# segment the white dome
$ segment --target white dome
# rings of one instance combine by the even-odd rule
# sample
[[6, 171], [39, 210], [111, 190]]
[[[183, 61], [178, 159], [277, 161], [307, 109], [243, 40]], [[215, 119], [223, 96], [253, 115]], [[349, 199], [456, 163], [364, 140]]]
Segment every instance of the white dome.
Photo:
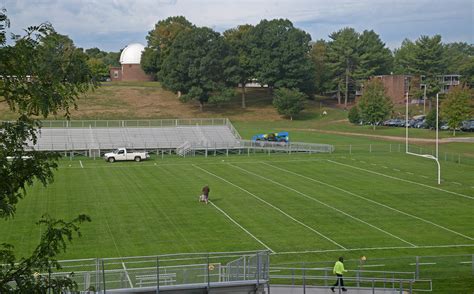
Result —
[[123, 64], [140, 64], [141, 56], [145, 48], [144, 45], [137, 43], [132, 43], [134, 44], [130, 44], [127, 46], [125, 48], [122, 52], [120, 58], [120, 63]]

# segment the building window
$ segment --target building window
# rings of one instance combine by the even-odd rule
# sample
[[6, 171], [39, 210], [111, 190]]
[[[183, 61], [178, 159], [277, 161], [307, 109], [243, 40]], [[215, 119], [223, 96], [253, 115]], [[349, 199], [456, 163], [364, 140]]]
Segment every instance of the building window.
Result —
[[116, 80], [119, 76], [119, 74], [117, 70], [115, 71], [114, 71], [113, 75], [114, 73], [114, 78], [116, 78]]

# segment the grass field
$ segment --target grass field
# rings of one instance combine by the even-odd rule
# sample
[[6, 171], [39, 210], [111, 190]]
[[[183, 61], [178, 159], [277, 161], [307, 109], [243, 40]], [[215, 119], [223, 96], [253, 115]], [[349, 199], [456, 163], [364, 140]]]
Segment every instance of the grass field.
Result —
[[[36, 185], [29, 189], [27, 198], [18, 205], [18, 212], [14, 219], [4, 222], [0, 228], [0, 241], [14, 244], [20, 254], [26, 254], [34, 248], [41, 234], [41, 228], [33, 224], [44, 212], [58, 218], [69, 218], [80, 213], [91, 215], [92, 223], [82, 225], [83, 237], [75, 241], [61, 258], [113, 257], [188, 252], [232, 251], [266, 249], [272, 251], [272, 264], [286, 263], [332, 261], [342, 254], [349, 260], [365, 255], [371, 260], [384, 260], [385, 270], [413, 271], [413, 256], [474, 254], [474, 195], [473, 166], [443, 162], [443, 184], [436, 186], [434, 164], [428, 160], [396, 153], [377, 153], [348, 156], [337, 154], [330, 155], [265, 155], [200, 158], [157, 158], [137, 164], [132, 162], [109, 164], [102, 161], [83, 158], [61, 161], [53, 184], [46, 188]], [[472, 264], [457, 262], [448, 266], [439, 259], [438, 265], [421, 270], [421, 278], [434, 278], [434, 293], [451, 293], [455, 288], [462, 293], [471, 293], [474, 288]], [[207, 205], [198, 202], [199, 189], [209, 183], [211, 204]], [[464, 261], [470, 256], [443, 259]]]

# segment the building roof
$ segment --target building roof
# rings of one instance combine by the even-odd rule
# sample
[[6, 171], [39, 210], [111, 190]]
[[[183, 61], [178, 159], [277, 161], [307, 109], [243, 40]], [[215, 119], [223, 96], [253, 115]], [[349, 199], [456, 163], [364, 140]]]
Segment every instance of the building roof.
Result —
[[137, 43], [134, 43], [127, 45], [123, 51], [122, 52], [120, 58], [120, 63], [123, 64], [140, 64], [141, 56], [145, 48], [144, 45]]

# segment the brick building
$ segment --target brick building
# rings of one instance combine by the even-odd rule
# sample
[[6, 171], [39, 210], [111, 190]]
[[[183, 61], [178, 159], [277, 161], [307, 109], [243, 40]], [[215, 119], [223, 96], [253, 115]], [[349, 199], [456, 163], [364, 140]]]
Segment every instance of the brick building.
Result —
[[137, 43], [133, 43], [125, 47], [121, 54], [120, 59], [121, 67], [110, 67], [109, 72], [111, 81], [150, 81], [154, 79], [151, 75], [147, 75], [142, 69], [140, 63], [142, 53], [144, 50], [144, 46]]

